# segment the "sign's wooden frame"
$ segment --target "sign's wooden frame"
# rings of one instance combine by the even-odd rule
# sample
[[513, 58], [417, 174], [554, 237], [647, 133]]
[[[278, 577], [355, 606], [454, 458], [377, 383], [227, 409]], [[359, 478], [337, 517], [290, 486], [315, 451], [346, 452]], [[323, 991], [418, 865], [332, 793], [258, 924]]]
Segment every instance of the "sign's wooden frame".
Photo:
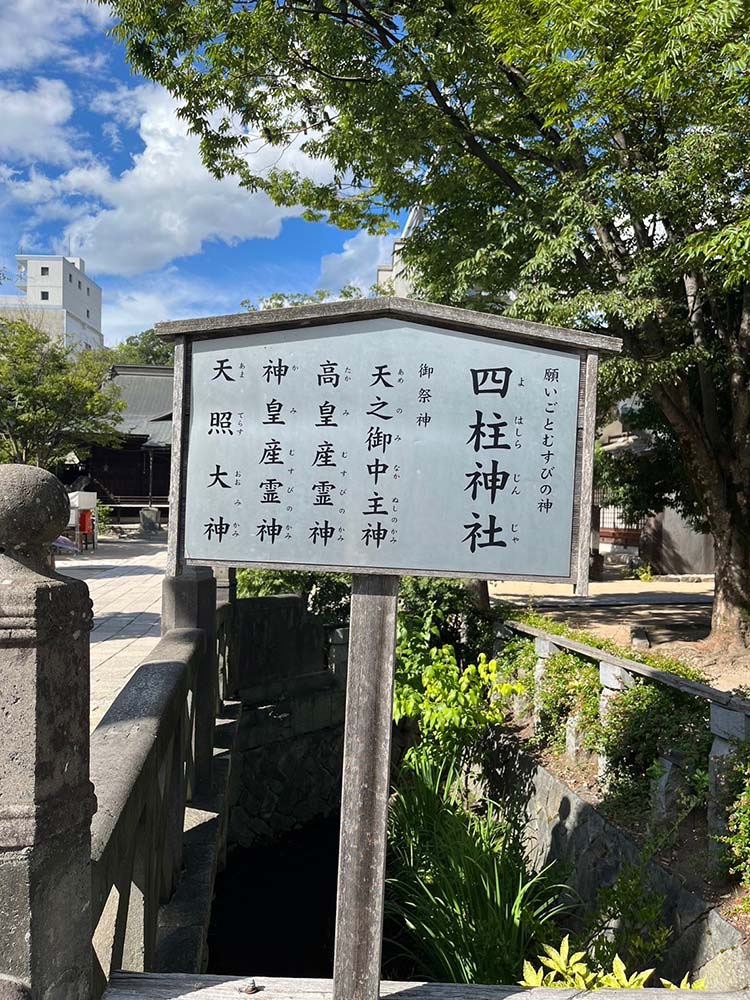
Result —
[[[342, 789], [342, 801], [333, 992], [333, 1000], [378, 1000], [380, 980], [394, 669], [399, 579], [404, 571], [325, 566], [325, 571], [353, 571]], [[569, 576], [563, 580], [576, 583], [579, 594], [587, 593], [598, 353], [618, 351], [622, 343], [610, 338], [400, 299], [374, 299], [158, 325], [159, 334], [175, 338], [175, 371], [168, 574], [178, 576], [189, 561], [184, 560], [184, 522], [192, 347], [195, 340], [387, 317], [514, 342], [542, 345], [578, 354], [581, 361], [578, 404], [573, 529]], [[420, 573], [426, 575], [467, 577], [469, 573]], [[261, 564], [273, 568], [317, 568], [278, 564]], [[515, 576], [507, 578], [540, 580], [545, 578]]]
[[[596, 388], [599, 353], [619, 352], [622, 343], [614, 338], [404, 299], [385, 298], [359, 300], [158, 324], [158, 335], [175, 340], [174, 394], [170, 504], [170, 524], [167, 573], [179, 576], [184, 565], [203, 565], [205, 561], [184, 558], [185, 483], [191, 398], [192, 344], [196, 341], [298, 328], [304, 328], [386, 317], [444, 329], [458, 330], [495, 340], [550, 348], [579, 356], [580, 368], [570, 568], [566, 576], [472, 573], [411, 569], [370, 568], [347, 565], [323, 567], [326, 572], [395, 576], [411, 575], [572, 583], [580, 596], [588, 593], [589, 559], [593, 478], [593, 452], [596, 416]], [[315, 565], [279, 562], [241, 564], [272, 569], [313, 571], [321, 568]], [[240, 566], [236, 561], [216, 559], [215, 565]]]

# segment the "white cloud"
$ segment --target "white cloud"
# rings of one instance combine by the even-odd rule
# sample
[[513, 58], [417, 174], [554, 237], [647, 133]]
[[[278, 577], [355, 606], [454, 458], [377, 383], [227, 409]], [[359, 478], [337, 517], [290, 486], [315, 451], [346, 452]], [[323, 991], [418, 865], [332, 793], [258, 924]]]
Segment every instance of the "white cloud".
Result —
[[348, 284], [353, 284], [365, 292], [377, 281], [377, 266], [390, 261], [394, 237], [373, 237], [362, 231], [344, 242], [343, 252], [325, 255], [321, 260], [320, 287], [336, 292]]
[[112, 121], [106, 121], [102, 126], [102, 133], [109, 145], [113, 150], [118, 151], [123, 148], [123, 142], [121, 137], [120, 130], [116, 122]]
[[[217, 181], [201, 162], [198, 138], [188, 134], [185, 124], [176, 117], [175, 102], [161, 87], [145, 84], [128, 90], [122, 87], [114, 94], [98, 95], [92, 109], [116, 115], [125, 126], [136, 121], [144, 147], [133, 159], [132, 167], [114, 176], [106, 165], [92, 158], [51, 179], [34, 171], [28, 178], [6, 181], [14, 199], [35, 205], [34, 223], [64, 216], [62, 207], [78, 206], [58, 245], [66, 249], [69, 240], [75, 251], [85, 257], [91, 272], [129, 277], [161, 268], [177, 258], [199, 253], [206, 241], [217, 239], [231, 245], [253, 238], [276, 238], [284, 218], [298, 216], [302, 209], [277, 207], [264, 193], [244, 191], [232, 177]], [[310, 161], [295, 145], [283, 152], [262, 143], [249, 155], [254, 169], [261, 171], [277, 164], [301, 168], [321, 179], [330, 175], [328, 163]]]
[[41, 64], [61, 63], [73, 71], [89, 74], [102, 62], [101, 53], [77, 53], [74, 48], [75, 41], [88, 34], [93, 26], [102, 31], [113, 22], [112, 14], [108, 7], [84, 0], [2, 0], [0, 7], [0, 71], [27, 70]]
[[139, 281], [128, 281], [125, 287], [118, 289], [107, 289], [103, 299], [102, 326], [106, 344], [112, 347], [130, 335], [152, 327], [158, 322], [175, 319], [239, 311], [238, 301], [243, 296], [237, 291], [219, 288], [212, 283], [199, 281], [182, 276], [172, 267], [157, 274], [151, 275]]
[[29, 90], [11, 87], [0, 87], [0, 107], [2, 111], [2, 125], [0, 129], [0, 156], [17, 162], [28, 163], [39, 161], [51, 164], [70, 164], [78, 155], [73, 147], [74, 135], [68, 124], [74, 112], [73, 98], [67, 85], [61, 80], [40, 78], [35, 81], [33, 89]]

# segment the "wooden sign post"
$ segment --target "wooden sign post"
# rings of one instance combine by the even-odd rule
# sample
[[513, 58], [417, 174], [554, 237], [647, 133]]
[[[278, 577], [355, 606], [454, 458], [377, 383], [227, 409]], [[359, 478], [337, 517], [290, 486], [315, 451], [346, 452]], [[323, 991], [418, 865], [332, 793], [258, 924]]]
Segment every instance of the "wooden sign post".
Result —
[[382, 575], [353, 575], [352, 586], [341, 814], [334, 970], [334, 998], [372, 999], [378, 997], [381, 961], [391, 737], [392, 730], [394, 662], [399, 577]]
[[420, 575], [568, 582], [587, 593], [598, 353], [621, 349], [616, 339], [406, 300], [374, 299], [160, 324], [158, 333], [176, 339], [172, 482], [168, 573], [177, 576], [184, 567], [211, 564], [353, 573], [334, 974], [334, 1000], [377, 1000], [380, 976], [398, 577]]

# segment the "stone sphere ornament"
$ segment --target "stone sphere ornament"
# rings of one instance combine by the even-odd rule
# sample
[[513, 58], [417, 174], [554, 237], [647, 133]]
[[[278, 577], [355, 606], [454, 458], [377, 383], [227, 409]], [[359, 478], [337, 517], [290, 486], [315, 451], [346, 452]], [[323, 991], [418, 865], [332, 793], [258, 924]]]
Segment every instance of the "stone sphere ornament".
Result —
[[60, 481], [48, 471], [36, 467], [17, 464], [0, 464], [0, 553], [25, 564], [40, 568], [44, 567], [46, 550], [50, 543], [59, 536], [68, 524], [70, 507], [68, 495]]

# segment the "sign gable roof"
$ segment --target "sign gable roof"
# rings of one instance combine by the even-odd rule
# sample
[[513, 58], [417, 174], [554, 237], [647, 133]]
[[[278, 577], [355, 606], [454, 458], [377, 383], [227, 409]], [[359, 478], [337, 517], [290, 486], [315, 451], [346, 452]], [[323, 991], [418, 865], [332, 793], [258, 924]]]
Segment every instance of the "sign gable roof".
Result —
[[381, 297], [366, 299], [356, 299], [211, 317], [178, 320], [156, 324], [156, 332], [166, 340], [184, 334], [192, 340], [206, 339], [210, 337], [260, 333], [276, 330], [322, 326], [369, 319], [391, 318], [441, 329], [451, 329], [497, 339], [508, 339], [531, 344], [537, 343], [562, 349], [588, 349], [606, 353], [619, 353], [623, 342], [617, 338], [580, 330], [573, 330], [502, 316], [404, 298]]

